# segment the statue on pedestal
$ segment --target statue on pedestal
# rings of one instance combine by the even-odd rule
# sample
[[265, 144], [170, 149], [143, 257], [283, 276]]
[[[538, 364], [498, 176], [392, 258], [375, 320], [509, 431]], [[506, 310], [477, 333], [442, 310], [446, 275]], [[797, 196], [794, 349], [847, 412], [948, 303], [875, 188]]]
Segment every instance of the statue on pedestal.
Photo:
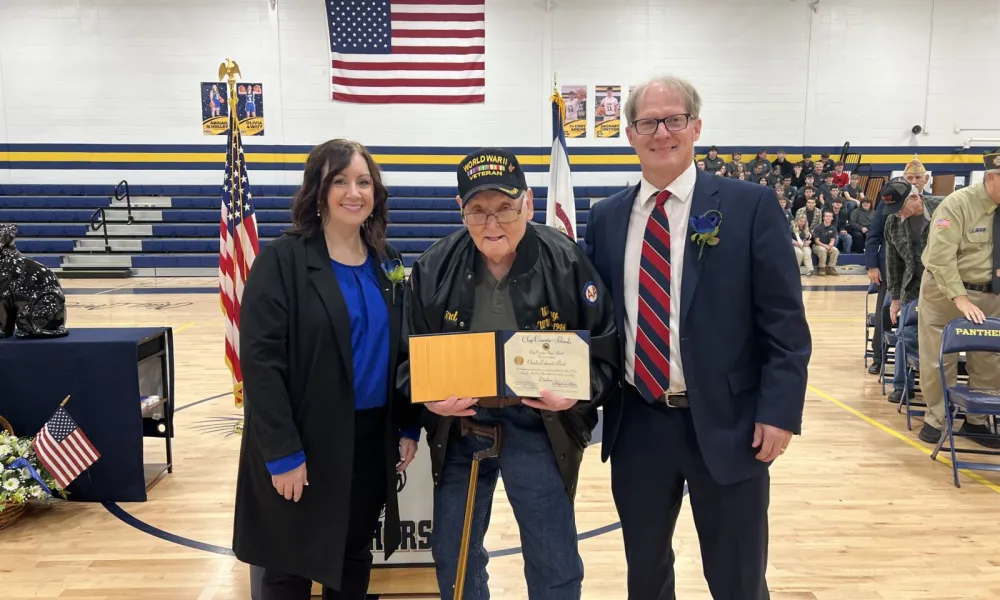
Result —
[[13, 224], [0, 224], [0, 337], [15, 336], [21, 338], [56, 337], [66, 336], [70, 332], [65, 328], [66, 320], [65, 296], [56, 274], [40, 263], [19, 253], [15, 244], [17, 226]]

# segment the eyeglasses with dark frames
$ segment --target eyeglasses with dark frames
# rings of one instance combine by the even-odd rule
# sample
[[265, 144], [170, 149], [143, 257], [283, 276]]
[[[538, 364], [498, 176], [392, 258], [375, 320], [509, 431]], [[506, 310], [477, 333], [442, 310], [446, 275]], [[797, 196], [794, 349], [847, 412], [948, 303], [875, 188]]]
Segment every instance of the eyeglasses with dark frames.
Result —
[[661, 122], [667, 131], [674, 132], [683, 130], [687, 127], [692, 117], [689, 113], [685, 113], [670, 116], [659, 119], [650, 118], [646, 119], [636, 119], [631, 123], [636, 133], [643, 135], [651, 135], [655, 134]]

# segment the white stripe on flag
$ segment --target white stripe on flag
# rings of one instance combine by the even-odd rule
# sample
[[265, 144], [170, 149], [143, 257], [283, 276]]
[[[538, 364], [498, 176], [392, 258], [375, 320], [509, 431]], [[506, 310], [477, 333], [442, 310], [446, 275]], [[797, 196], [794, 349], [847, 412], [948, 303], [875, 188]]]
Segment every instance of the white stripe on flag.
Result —
[[483, 94], [484, 86], [468, 87], [422, 87], [400, 86], [386, 86], [372, 87], [355, 85], [349, 86], [334, 84], [332, 88], [334, 92], [349, 94], [383, 95], [390, 96], [403, 94], [410, 95], [457, 96]]
[[394, 20], [392, 24], [392, 30], [458, 30], [485, 29], [485, 21], [416, 21]]
[[453, 79], [485, 78], [485, 70], [446, 71], [432, 70], [387, 70], [375, 71], [334, 68], [332, 71], [333, 77], [373, 79]]
[[465, 47], [484, 46], [486, 39], [482, 37], [470, 38], [415, 38], [393, 37], [392, 42], [392, 47]]
[[407, 4], [392, 4], [391, 11], [393, 15], [401, 13], [480, 13], [484, 12], [485, 6], [485, 2], [477, 5], [441, 4], [421, 4], [417, 5]]
[[485, 54], [439, 55], [417, 54], [382, 54], [374, 55], [333, 53], [332, 60], [356, 63], [394, 63], [398, 62], [413, 63], [453, 63], [484, 62]]

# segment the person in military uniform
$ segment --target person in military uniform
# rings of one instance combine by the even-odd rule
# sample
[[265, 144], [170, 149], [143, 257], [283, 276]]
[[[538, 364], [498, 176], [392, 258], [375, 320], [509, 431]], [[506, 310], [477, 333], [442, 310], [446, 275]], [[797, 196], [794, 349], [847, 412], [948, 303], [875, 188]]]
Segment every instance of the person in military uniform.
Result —
[[[986, 170], [983, 181], [958, 190], [946, 197], [935, 211], [922, 258], [925, 269], [920, 289], [918, 330], [921, 386], [927, 407], [923, 426], [919, 434], [921, 441], [938, 443], [946, 419], [939, 365], [939, 354], [943, 329], [953, 319], [964, 317], [977, 324], [983, 323], [985, 317], [1000, 317], [1000, 220], [997, 216], [997, 208], [1000, 203], [1000, 153], [985, 154]], [[1000, 389], [1000, 354], [972, 352], [966, 356], [971, 388]], [[990, 433], [983, 416], [968, 415], [959, 433], [985, 435]], [[957, 375], [956, 355], [945, 358], [948, 381], [954, 382]], [[972, 437], [974, 441], [991, 448], [1000, 448], [1000, 439]]]
[[[918, 300], [920, 285], [924, 269], [921, 256], [926, 244], [933, 213], [942, 201], [941, 197], [922, 194], [920, 188], [900, 178], [886, 184], [879, 194], [884, 198], [891, 197], [891, 202], [900, 205], [899, 211], [889, 215], [885, 222], [884, 239], [886, 251], [887, 292], [891, 300], [889, 318], [893, 325], [898, 325], [898, 319], [902, 306]], [[915, 354], [918, 350], [918, 334], [916, 325], [898, 326], [897, 332], [896, 357], [900, 357], [904, 344], [907, 350]], [[902, 396], [905, 380], [906, 368], [897, 362], [893, 379], [893, 391], [889, 396], [890, 401], [899, 402]], [[909, 396], [914, 397], [911, 384]]]
[[[453, 600], [473, 453], [492, 445], [479, 435], [462, 436], [459, 419], [467, 418], [475, 424], [501, 427], [500, 457], [483, 460], [479, 471], [465, 579], [465, 598], [488, 598], [487, 553], [483, 543], [490, 521], [491, 508], [498, 477], [502, 475], [506, 494], [521, 532], [528, 597], [532, 600], [580, 600], [583, 574], [573, 507], [582, 458], [598, 420], [597, 406], [614, 393], [620, 394], [617, 332], [612, 297], [580, 245], [555, 228], [532, 223], [533, 196], [515, 154], [503, 149], [486, 147], [465, 157], [458, 165], [458, 204], [465, 227], [436, 242], [414, 262], [410, 278], [409, 335], [523, 330], [588, 331], [591, 335], [591, 400], [578, 403], [543, 390], [541, 399], [509, 397], [455, 398], [424, 404], [423, 423], [427, 430], [435, 489], [432, 548], [442, 600]], [[408, 385], [408, 369], [403, 369], [401, 384]]]

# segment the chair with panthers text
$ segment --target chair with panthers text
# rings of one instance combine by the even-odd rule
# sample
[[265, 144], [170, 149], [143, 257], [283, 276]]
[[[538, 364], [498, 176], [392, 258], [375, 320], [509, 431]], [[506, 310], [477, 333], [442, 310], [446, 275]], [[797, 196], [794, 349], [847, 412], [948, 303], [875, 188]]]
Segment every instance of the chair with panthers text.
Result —
[[[1000, 471], [1000, 462], [994, 463], [963, 461], [958, 460], [957, 453], [1000, 456], [1000, 450], [955, 448], [955, 436], [974, 438], [1000, 438], [997, 432], [997, 418], [1000, 414], [1000, 389], [973, 388], [968, 385], [957, 384], [949, 386], [946, 376], [944, 361], [945, 355], [963, 352], [977, 352], [1000, 353], [1000, 318], [989, 317], [980, 326], [964, 318], [953, 319], [945, 328], [943, 333], [939, 359], [946, 415], [946, 430], [931, 455], [933, 461], [942, 449], [950, 450], [955, 486], [960, 488], [959, 469]], [[954, 427], [960, 409], [967, 415], [976, 414], [986, 416], [992, 423], [992, 434], [973, 434], [957, 432]], [[943, 446], [947, 439], [948, 447]]]

